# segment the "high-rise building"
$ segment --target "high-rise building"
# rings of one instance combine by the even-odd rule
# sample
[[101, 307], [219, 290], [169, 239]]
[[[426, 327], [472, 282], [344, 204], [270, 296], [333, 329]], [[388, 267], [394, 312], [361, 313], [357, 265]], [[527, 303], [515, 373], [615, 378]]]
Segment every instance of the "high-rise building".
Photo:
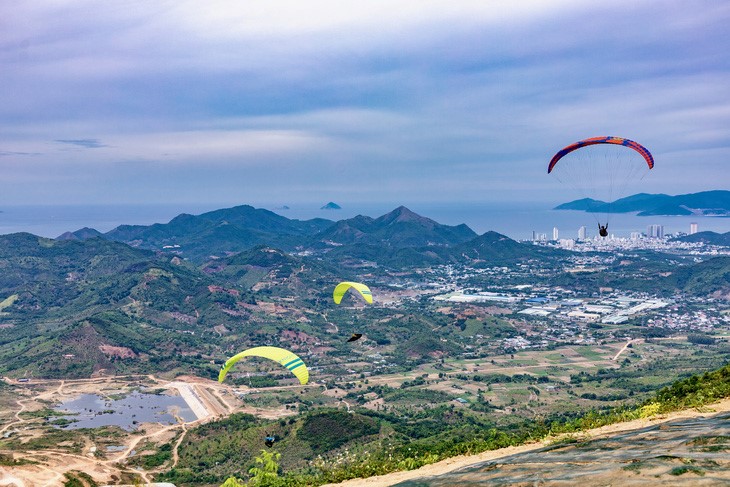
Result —
[[553, 230], [553, 240], [556, 241], [559, 239], [559, 231], [557, 227], [554, 227]]
[[649, 225], [647, 229], [647, 236], [651, 238], [663, 238], [664, 236], [664, 229], [663, 225], [653, 224], [655, 225]]
[[696, 222], [692, 222], [691, 224], [690, 222], [690, 227], [689, 234], [692, 235], [698, 232], [698, 225]]
[[573, 249], [574, 247], [574, 240], [570, 239], [561, 239], [557, 242], [561, 248], [568, 249]]
[[532, 233], [532, 241], [537, 241], [537, 235], [536, 231], [533, 230]]
[[586, 228], [585, 226], [581, 226], [578, 231], [578, 239], [581, 240], [585, 240], [586, 238]]
[[631, 232], [631, 240], [637, 240], [641, 238], [641, 233], [639, 232]]

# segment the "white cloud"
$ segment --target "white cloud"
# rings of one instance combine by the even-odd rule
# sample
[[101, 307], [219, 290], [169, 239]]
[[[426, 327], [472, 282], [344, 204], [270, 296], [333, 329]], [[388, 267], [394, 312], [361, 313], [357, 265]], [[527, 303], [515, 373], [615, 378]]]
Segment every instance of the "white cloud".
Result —
[[[80, 185], [118, 183], [92, 196], [121, 198], [134, 192], [123, 185], [146, 187], [150, 170], [181, 197], [203, 198], [193, 182], [206, 181], [208, 185], [246, 184], [252, 191], [306, 194], [320, 188], [373, 196], [461, 198], [476, 193], [486, 198], [527, 187], [539, 192], [545, 160], [562, 145], [597, 133], [635, 138], [667, 158], [666, 169], [682, 167], [672, 154], [694, 150], [704, 161], [722, 154], [700, 155], [707, 148], [728, 146], [730, 59], [725, 25], [730, 18], [730, 7], [706, 1], [689, 10], [683, 2], [625, 2], [600, 5], [583, 2], [388, 1], [358, 2], [97, 2], [91, 0], [0, 5], [0, 171], [9, 165], [30, 167], [25, 177], [51, 166], [66, 185]], [[667, 187], [683, 183], [687, 176], [674, 169], [656, 180]], [[53, 141], [100, 141], [93, 149]], [[698, 187], [717, 179], [700, 171]]]

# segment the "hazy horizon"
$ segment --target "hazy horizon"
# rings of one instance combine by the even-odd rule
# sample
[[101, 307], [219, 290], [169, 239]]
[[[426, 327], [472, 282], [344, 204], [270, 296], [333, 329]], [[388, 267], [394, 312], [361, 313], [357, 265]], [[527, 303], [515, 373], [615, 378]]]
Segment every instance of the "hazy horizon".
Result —
[[[589, 235], [594, 234], [596, 219], [605, 215], [576, 211], [552, 210], [559, 202], [528, 201], [505, 203], [483, 202], [479, 203], [467, 202], [356, 203], [336, 201], [343, 207], [339, 210], [320, 209], [325, 204], [292, 203], [260, 205], [245, 201], [235, 204], [216, 203], [196, 204], [87, 204], [65, 205], [21, 205], [0, 207], [0, 235], [19, 232], [26, 232], [45, 237], [52, 238], [87, 227], [95, 229], [104, 233], [122, 225], [148, 225], [168, 222], [182, 213], [197, 215], [211, 211], [243, 205], [268, 210], [290, 219], [303, 220], [321, 218], [337, 221], [363, 215], [376, 218], [403, 206], [420, 215], [446, 225], [465, 224], [479, 234], [493, 230], [515, 239], [529, 239], [533, 231], [550, 235], [554, 226], [560, 229], [562, 238], [576, 238], [578, 227], [587, 226]], [[667, 233], [688, 232], [690, 222], [697, 222], [701, 231], [709, 230], [721, 233], [730, 231], [730, 218], [691, 216], [639, 216], [629, 213], [611, 215], [611, 230], [618, 237], [626, 236], [635, 231], [645, 231], [649, 224], [663, 224]]]

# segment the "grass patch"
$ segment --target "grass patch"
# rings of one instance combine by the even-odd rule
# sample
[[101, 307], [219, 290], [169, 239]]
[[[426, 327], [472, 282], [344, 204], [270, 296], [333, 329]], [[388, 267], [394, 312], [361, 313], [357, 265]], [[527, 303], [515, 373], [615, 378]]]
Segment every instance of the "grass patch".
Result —
[[23, 459], [14, 459], [12, 455], [8, 454], [0, 454], [0, 466], [10, 466], [8, 467], [30, 464], [37, 464], [37, 462], [31, 460]]
[[697, 467], [691, 466], [679, 466], [681, 467], [676, 467], [672, 469], [669, 473], [670, 475], [679, 476], [688, 473], [693, 473], [700, 476], [704, 476], [705, 474], [703, 470]]
[[32, 411], [24, 411], [19, 414], [20, 417], [24, 419], [46, 418], [68, 416], [73, 415], [79, 413], [67, 413], [58, 411], [48, 408], [43, 408], [38, 410]]
[[0, 302], [0, 311], [3, 311], [4, 309], [9, 307], [14, 304], [17, 300], [19, 296], [16, 294], [14, 294]]
[[590, 360], [601, 361], [606, 360], [606, 355], [599, 353], [592, 349], [588, 347], [574, 347], [573, 350], [585, 359]]

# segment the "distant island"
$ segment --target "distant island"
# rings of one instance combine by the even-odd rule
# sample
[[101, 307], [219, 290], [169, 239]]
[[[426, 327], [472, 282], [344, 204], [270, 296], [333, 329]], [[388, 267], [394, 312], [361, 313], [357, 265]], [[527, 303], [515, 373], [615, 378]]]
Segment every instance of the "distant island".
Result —
[[610, 203], [589, 198], [585, 198], [562, 204], [553, 209], [559, 210], [574, 210], [595, 213], [626, 213], [637, 212], [637, 216], [687, 216], [730, 217], [730, 191], [724, 190], [716, 190], [679, 195], [653, 194], [642, 193], [619, 199]]
[[340, 210], [341, 208], [342, 207], [333, 202], [330, 202], [328, 203], [320, 208], [320, 209], [325, 210]]

